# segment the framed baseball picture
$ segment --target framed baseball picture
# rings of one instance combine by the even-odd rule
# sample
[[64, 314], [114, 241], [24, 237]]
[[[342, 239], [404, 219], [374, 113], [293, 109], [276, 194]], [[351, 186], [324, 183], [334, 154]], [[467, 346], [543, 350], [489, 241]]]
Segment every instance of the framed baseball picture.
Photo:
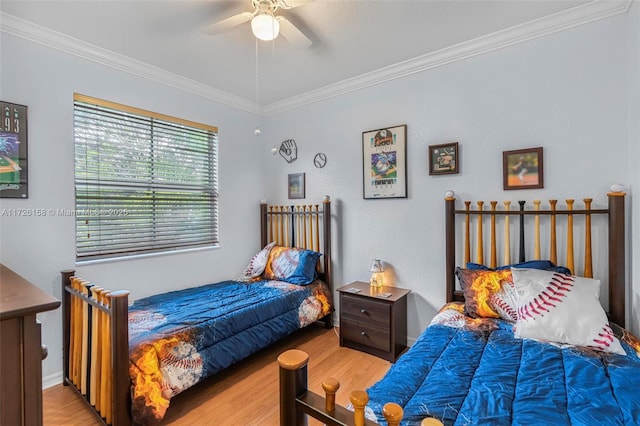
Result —
[[433, 175], [450, 174], [459, 173], [459, 163], [458, 142], [446, 143], [448, 144], [432, 145], [429, 146], [429, 174]]
[[0, 126], [0, 198], [28, 198], [27, 145], [27, 106], [0, 101], [0, 109], [2, 113], [2, 122]]
[[406, 125], [395, 126], [363, 132], [362, 136], [363, 156], [363, 199], [394, 198], [407, 198], [407, 188]]
[[544, 188], [543, 159], [543, 147], [534, 148], [506, 151], [503, 152], [503, 190], [525, 189]]

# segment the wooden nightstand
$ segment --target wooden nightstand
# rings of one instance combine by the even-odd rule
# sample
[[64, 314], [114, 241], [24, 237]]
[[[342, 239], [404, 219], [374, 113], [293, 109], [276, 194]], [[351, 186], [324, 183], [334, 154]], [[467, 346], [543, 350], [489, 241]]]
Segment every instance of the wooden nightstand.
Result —
[[[337, 289], [340, 295], [340, 345], [363, 351], [393, 362], [407, 348], [407, 296], [411, 290], [394, 287], [383, 287], [379, 289], [372, 289], [368, 283], [362, 282], [354, 282]], [[390, 297], [380, 297], [381, 293], [390, 293]]]

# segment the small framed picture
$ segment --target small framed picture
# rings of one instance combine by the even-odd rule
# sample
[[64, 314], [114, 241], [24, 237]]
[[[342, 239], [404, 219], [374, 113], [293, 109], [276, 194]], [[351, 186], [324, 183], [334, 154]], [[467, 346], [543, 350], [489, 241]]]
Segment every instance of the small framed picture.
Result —
[[544, 188], [543, 161], [543, 147], [533, 148], [508, 151], [503, 151], [503, 184], [504, 190], [525, 189]]
[[293, 174], [288, 174], [288, 199], [305, 199], [305, 173], [297, 173]]
[[450, 174], [459, 173], [459, 163], [458, 142], [446, 143], [448, 144], [432, 145], [429, 146], [429, 174], [433, 175]]

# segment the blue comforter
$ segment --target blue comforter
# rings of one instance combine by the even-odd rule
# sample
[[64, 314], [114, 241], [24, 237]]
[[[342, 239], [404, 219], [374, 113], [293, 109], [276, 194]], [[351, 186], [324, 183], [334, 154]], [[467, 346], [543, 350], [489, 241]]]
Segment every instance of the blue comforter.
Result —
[[293, 332], [329, 314], [331, 296], [327, 286], [319, 280], [305, 287], [278, 281], [258, 281], [250, 284], [232, 281], [224, 282], [157, 295], [136, 301], [129, 309], [130, 376], [132, 381], [132, 417], [137, 423], [144, 424], [156, 423], [163, 418], [171, 397]]
[[367, 390], [370, 398], [368, 416], [385, 425], [381, 407], [388, 402], [398, 403], [405, 410], [402, 425], [418, 425], [424, 417], [435, 417], [447, 425], [640, 425], [640, 363], [638, 342], [629, 335], [620, 339], [627, 355], [607, 354], [584, 348], [568, 347], [563, 348], [542, 342], [514, 337], [511, 323], [501, 320], [482, 320], [482, 324], [474, 324], [472, 319], [463, 325], [432, 323], [405, 354], [394, 364], [382, 380]]

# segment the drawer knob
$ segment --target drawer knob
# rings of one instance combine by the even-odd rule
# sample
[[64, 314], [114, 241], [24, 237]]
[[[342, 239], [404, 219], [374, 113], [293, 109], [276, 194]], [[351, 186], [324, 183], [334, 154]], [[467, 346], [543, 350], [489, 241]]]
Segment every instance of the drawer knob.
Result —
[[362, 329], [361, 334], [362, 336], [366, 336], [366, 332], [363, 330]]
[[362, 314], [366, 314], [368, 312], [363, 308], [361, 308], [360, 311]]

